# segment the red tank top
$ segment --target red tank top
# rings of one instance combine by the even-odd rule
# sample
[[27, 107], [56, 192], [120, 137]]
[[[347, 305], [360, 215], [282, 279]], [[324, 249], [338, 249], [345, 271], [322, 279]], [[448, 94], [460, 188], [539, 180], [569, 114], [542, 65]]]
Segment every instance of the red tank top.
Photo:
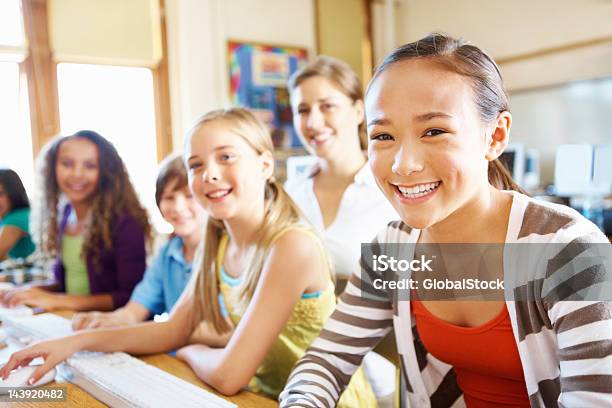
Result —
[[530, 406], [521, 362], [512, 329], [509, 315], [506, 306], [498, 316], [483, 325], [476, 327], [463, 327], [451, 324], [436, 317], [417, 300], [412, 300], [411, 304], [420, 338], [428, 352], [438, 359], [454, 367], [458, 384], [464, 394], [464, 400], [469, 408], [518, 407], [526, 407]]

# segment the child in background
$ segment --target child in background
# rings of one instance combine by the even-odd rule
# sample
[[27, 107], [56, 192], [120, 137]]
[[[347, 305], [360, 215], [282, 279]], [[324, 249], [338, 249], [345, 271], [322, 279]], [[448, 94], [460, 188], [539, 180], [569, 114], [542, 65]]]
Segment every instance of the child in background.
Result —
[[155, 197], [157, 205], [164, 219], [173, 226], [173, 232], [169, 240], [160, 250], [152, 265], [148, 267], [143, 279], [136, 287], [129, 302], [124, 306], [112, 312], [95, 312], [77, 313], [73, 318], [73, 329], [78, 330], [88, 328], [107, 327], [137, 323], [148, 319], [157, 314], [169, 313], [189, 281], [192, 271], [193, 256], [203, 234], [206, 221], [205, 212], [195, 199], [188, 186], [187, 174], [182, 155], [171, 155], [160, 164], [156, 183]]
[[309, 176], [287, 180], [285, 189], [322, 237], [327, 248], [331, 255], [337, 279], [342, 283], [339, 289], [343, 289], [360, 256], [361, 244], [369, 242], [376, 233], [390, 221], [397, 219], [397, 214], [377, 186], [366, 158], [367, 142], [365, 132], [363, 95], [361, 82], [346, 62], [326, 56], [319, 56], [312, 62], [300, 69], [290, 78], [289, 85], [295, 128], [304, 147], [319, 160]]
[[0, 169], [0, 261], [10, 258], [14, 259], [19, 258], [26, 258], [36, 250], [35, 246], [31, 238], [29, 225], [30, 205], [29, 200], [24, 187], [17, 173], [10, 169]]
[[[208, 113], [200, 119], [187, 137], [185, 154], [191, 190], [209, 215], [202, 251], [195, 261], [196, 273], [166, 322], [140, 324], [128, 327], [82, 331], [67, 337], [38, 343], [15, 353], [0, 372], [4, 379], [13, 368], [38, 356], [45, 355], [45, 362], [32, 376], [33, 382], [57, 364], [80, 350], [105, 351], [124, 351], [136, 354], [158, 353], [179, 348], [176, 356], [187, 362], [201, 379], [225, 395], [233, 395], [246, 386], [275, 398], [282, 388], [292, 367], [319, 332], [336, 304], [331, 268], [322, 244], [313, 229], [301, 222], [298, 209], [274, 178], [273, 147], [268, 128], [245, 109], [236, 108]], [[345, 407], [372, 407], [377, 403], [362, 373], [355, 377], [340, 403]], [[205, 344], [186, 345], [196, 325], [207, 330]], [[225, 303], [227, 316], [222, 312], [221, 301]], [[220, 302], [210, 301], [224, 294]]]
[[56, 138], [47, 145], [42, 155], [43, 164], [40, 178], [43, 188], [44, 201], [41, 205], [41, 250], [56, 258], [53, 283], [19, 288], [2, 294], [3, 305], [14, 306], [23, 304], [48, 310], [58, 309], [85, 310], [113, 310], [124, 305], [128, 301], [134, 287], [142, 278], [146, 265], [146, 243], [151, 233], [147, 213], [140, 203], [123, 162], [112, 144], [94, 131], [80, 131], [70, 136]]

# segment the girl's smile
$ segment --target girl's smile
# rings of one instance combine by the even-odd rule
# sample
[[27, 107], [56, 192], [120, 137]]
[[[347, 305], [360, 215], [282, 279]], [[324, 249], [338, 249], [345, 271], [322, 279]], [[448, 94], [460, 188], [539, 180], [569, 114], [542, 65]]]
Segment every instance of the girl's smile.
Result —
[[215, 189], [205, 193], [206, 197], [212, 202], [217, 203], [223, 201], [232, 191], [231, 187], [227, 189]]
[[391, 183], [395, 189], [397, 198], [402, 202], [409, 205], [412, 204], [420, 204], [430, 199], [437, 191], [441, 187], [442, 182], [438, 180], [438, 181], [424, 183], [420, 183], [408, 186], [404, 185]]

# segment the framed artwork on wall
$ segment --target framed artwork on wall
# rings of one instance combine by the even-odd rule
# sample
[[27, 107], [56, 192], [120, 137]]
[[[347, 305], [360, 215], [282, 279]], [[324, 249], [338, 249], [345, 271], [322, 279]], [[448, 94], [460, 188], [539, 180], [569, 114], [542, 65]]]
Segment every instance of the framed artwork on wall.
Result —
[[228, 44], [228, 52], [230, 87], [230, 99], [232, 104], [249, 108], [263, 120], [270, 127], [275, 147], [282, 148], [300, 147], [301, 144], [293, 127], [292, 120], [292, 114], [287, 83], [290, 76], [307, 62], [307, 49], [287, 46], [280, 46], [230, 40]]

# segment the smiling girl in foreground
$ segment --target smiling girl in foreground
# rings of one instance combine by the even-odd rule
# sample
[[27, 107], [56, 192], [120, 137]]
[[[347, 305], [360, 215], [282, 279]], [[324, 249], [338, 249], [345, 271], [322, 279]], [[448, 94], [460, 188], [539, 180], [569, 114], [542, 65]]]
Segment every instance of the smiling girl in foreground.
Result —
[[[20, 364], [28, 364], [34, 356], [45, 356], [45, 363], [32, 375], [33, 382], [60, 362], [79, 350], [122, 351], [137, 354], [157, 353], [179, 348], [177, 356], [186, 361], [200, 378], [224, 394], [231, 395], [248, 385], [274, 398], [281, 390], [293, 365], [316, 336], [335, 306], [334, 286], [328, 260], [319, 239], [310, 228], [301, 223], [297, 208], [273, 178], [274, 164], [271, 139], [265, 126], [246, 110], [237, 108], [224, 111], [214, 111], [201, 118], [188, 136], [185, 152], [191, 190], [210, 216], [204, 240], [204, 250], [194, 262], [195, 277], [180, 298], [167, 323], [144, 323], [127, 328], [86, 331], [61, 339], [39, 343], [14, 354], [0, 372], [3, 377]], [[372, 407], [373, 395], [362, 374], [353, 383], [343, 400], [347, 407]], [[185, 346], [194, 328], [202, 321], [207, 325], [208, 333], [200, 325], [200, 334], [207, 343]], [[221, 292], [229, 318], [224, 317], [218, 299]]]
[[370, 269], [364, 255], [361, 270], [355, 271], [336, 310], [306, 355], [297, 363], [281, 396], [281, 406], [320, 407], [323, 401], [332, 407], [362, 358], [393, 326], [402, 363], [400, 402], [403, 407], [498, 407], [502, 406], [565, 407], [612, 406], [612, 366], [610, 362], [612, 338], [612, 304], [604, 299], [581, 302], [580, 290], [591, 290], [610, 278], [608, 246], [607, 258], [584, 257], [589, 263], [574, 262], [580, 253], [608, 240], [595, 226], [568, 207], [539, 202], [510, 189], [517, 188], [497, 160], [507, 144], [511, 117], [500, 74], [494, 62], [477, 47], [443, 35], [434, 34], [393, 51], [376, 71], [366, 96], [370, 164], [378, 185], [403, 221], [393, 222], [373, 240], [373, 244], [396, 243], [418, 244], [437, 243], [546, 244], [549, 252], [558, 243], [561, 249], [549, 260], [544, 252], [534, 256], [549, 268], [522, 268], [524, 258], [509, 255], [491, 269], [511, 287], [505, 288], [516, 297], [522, 292], [531, 293], [532, 299], [489, 301], [459, 301], [421, 300], [422, 292], [384, 291], [371, 283], [384, 275]]

